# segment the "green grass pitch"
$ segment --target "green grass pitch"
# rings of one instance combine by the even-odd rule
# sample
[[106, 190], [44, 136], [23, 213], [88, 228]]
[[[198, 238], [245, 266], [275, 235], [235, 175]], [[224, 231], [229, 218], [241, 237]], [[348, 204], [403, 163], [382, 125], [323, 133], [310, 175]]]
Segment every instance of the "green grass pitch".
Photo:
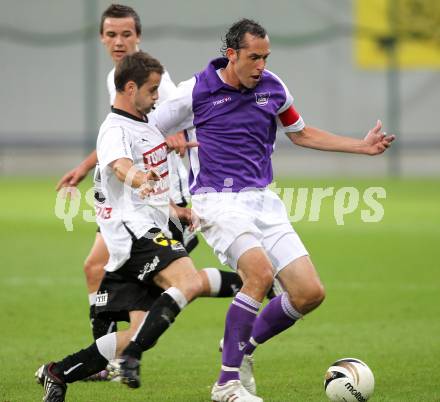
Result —
[[[323, 199], [320, 220], [311, 222], [306, 218], [294, 224], [310, 252], [327, 290], [327, 297], [322, 306], [292, 328], [257, 350], [255, 372], [259, 393], [266, 402], [288, 402], [327, 401], [323, 389], [323, 375], [329, 364], [341, 357], [357, 357], [367, 362], [375, 374], [376, 386], [372, 401], [395, 402], [440, 402], [440, 180], [396, 180], [374, 179], [302, 180], [277, 180], [283, 187], [357, 187], [361, 195], [368, 186], [380, 186], [386, 188], [387, 198], [381, 201], [386, 215], [380, 223], [363, 223], [359, 213], [365, 206], [361, 198], [360, 207], [345, 218], [345, 225], [337, 226], [333, 214], [333, 198]], [[88, 305], [82, 265], [94, 238], [95, 226], [78, 217], [73, 220], [73, 232], [66, 231], [63, 222], [54, 215], [55, 179], [1, 179], [0, 218], [1, 269], [0, 274], [0, 402], [41, 401], [42, 389], [34, 383], [33, 373], [38, 366], [89, 345], [92, 339], [88, 321]], [[210, 402], [210, 389], [219, 371], [220, 355], [217, 350], [229, 299], [199, 299], [189, 306], [154, 348], [144, 354], [142, 365], [142, 388], [131, 390], [117, 383], [77, 383], [68, 386], [67, 402], [142, 401]], [[217, 260], [208, 248], [202, 244], [193, 255], [197, 267], [218, 266]], [[80, 186], [83, 196], [90, 182]], [[91, 208], [83, 202], [80, 211]]]

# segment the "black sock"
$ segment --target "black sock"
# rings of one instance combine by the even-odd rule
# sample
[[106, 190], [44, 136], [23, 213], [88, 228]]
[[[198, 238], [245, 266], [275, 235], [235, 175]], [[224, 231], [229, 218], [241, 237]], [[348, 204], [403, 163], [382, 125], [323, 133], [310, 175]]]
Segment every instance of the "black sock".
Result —
[[174, 321], [176, 316], [180, 313], [180, 308], [174, 299], [168, 293], [163, 293], [152, 306], [148, 315], [144, 323], [140, 329], [135, 341], [131, 341], [122, 354], [140, 359], [141, 357], [142, 351], [146, 351], [154, 345], [159, 337], [165, 332]]
[[232, 297], [236, 295], [240, 290], [243, 284], [241, 279], [238, 274], [234, 273], [235, 272], [230, 272], [219, 270], [221, 278], [221, 284], [219, 292], [218, 291], [217, 297]]
[[91, 305], [89, 314], [90, 322], [94, 339], [96, 340], [109, 333], [117, 332], [117, 322], [110, 318], [102, 314], [96, 315], [95, 305]]
[[65, 382], [68, 383], [74, 382], [85, 378], [102, 370], [107, 366], [108, 362], [100, 353], [95, 342], [87, 348], [66, 357], [62, 360], [55, 363], [52, 370], [54, 374]]

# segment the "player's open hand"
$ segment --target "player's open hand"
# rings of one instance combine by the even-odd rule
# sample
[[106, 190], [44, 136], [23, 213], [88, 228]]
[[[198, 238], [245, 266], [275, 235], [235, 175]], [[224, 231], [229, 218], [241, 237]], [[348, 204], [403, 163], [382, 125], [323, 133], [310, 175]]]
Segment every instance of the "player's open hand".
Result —
[[85, 168], [81, 165], [79, 165], [65, 174], [59, 181], [56, 186], [56, 191], [59, 191], [61, 188], [66, 187], [74, 187], [78, 185], [84, 178], [87, 174], [89, 170]]
[[183, 158], [185, 154], [186, 149], [196, 147], [199, 145], [197, 142], [189, 142], [187, 141], [183, 132], [179, 132], [175, 134], [167, 137], [166, 139], [166, 143], [170, 152], [174, 150], [177, 153]]
[[139, 187], [139, 195], [141, 199], [145, 199], [147, 197], [155, 191], [155, 186], [156, 182], [161, 180], [161, 177], [157, 170], [153, 168], [151, 168], [145, 173], [144, 180], [143, 184]]
[[377, 155], [383, 153], [386, 149], [390, 147], [391, 143], [396, 139], [395, 135], [388, 135], [382, 131], [382, 123], [379, 119], [376, 124], [367, 134], [364, 139], [364, 141], [366, 144], [366, 153], [370, 155]]

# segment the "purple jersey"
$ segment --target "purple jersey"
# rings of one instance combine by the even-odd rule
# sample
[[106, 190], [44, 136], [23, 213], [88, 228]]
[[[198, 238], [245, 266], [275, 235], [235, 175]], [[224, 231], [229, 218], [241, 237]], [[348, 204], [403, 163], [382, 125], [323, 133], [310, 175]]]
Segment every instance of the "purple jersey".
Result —
[[[190, 150], [191, 171], [189, 180], [191, 193], [229, 191], [236, 192], [249, 188], [264, 188], [271, 183], [273, 175], [271, 160], [279, 120], [278, 116], [292, 105], [293, 99], [283, 82], [274, 74], [265, 70], [257, 86], [251, 89], [236, 89], [223, 82], [217, 71], [226, 67], [228, 60], [224, 58], [212, 60], [207, 68], [179, 86], [176, 94], [159, 106], [156, 116], [156, 123], [161, 131], [171, 133], [170, 129], [188, 129], [190, 140], [196, 140], [200, 147]], [[305, 126], [299, 115], [297, 121], [289, 125], [289, 131], [299, 131]]]

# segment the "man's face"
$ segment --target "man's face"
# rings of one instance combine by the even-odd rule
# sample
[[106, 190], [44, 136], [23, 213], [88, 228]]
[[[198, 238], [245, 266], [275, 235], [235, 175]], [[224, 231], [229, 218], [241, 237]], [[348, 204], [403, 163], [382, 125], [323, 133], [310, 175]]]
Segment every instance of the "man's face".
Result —
[[237, 51], [233, 51], [236, 57], [229, 57], [229, 59], [233, 64], [234, 71], [242, 86], [249, 88], [254, 88], [260, 80], [266, 65], [267, 58], [270, 53], [270, 44], [268, 36], [264, 38], [255, 37], [247, 32], [244, 37], [244, 47]]
[[118, 18], [109, 18], [104, 19], [103, 26], [103, 32], [101, 35], [101, 41], [106, 48], [114, 63], [117, 64], [126, 54], [132, 54], [138, 50], [138, 45], [140, 42], [140, 36], [138, 36], [136, 32], [134, 19], [132, 17]]
[[137, 111], [143, 115], [149, 113], [158, 99], [158, 90], [160, 83], [161, 79], [161, 75], [155, 72], [152, 72], [149, 77], [147, 81], [139, 88], [137, 90], [134, 96], [134, 105]]

